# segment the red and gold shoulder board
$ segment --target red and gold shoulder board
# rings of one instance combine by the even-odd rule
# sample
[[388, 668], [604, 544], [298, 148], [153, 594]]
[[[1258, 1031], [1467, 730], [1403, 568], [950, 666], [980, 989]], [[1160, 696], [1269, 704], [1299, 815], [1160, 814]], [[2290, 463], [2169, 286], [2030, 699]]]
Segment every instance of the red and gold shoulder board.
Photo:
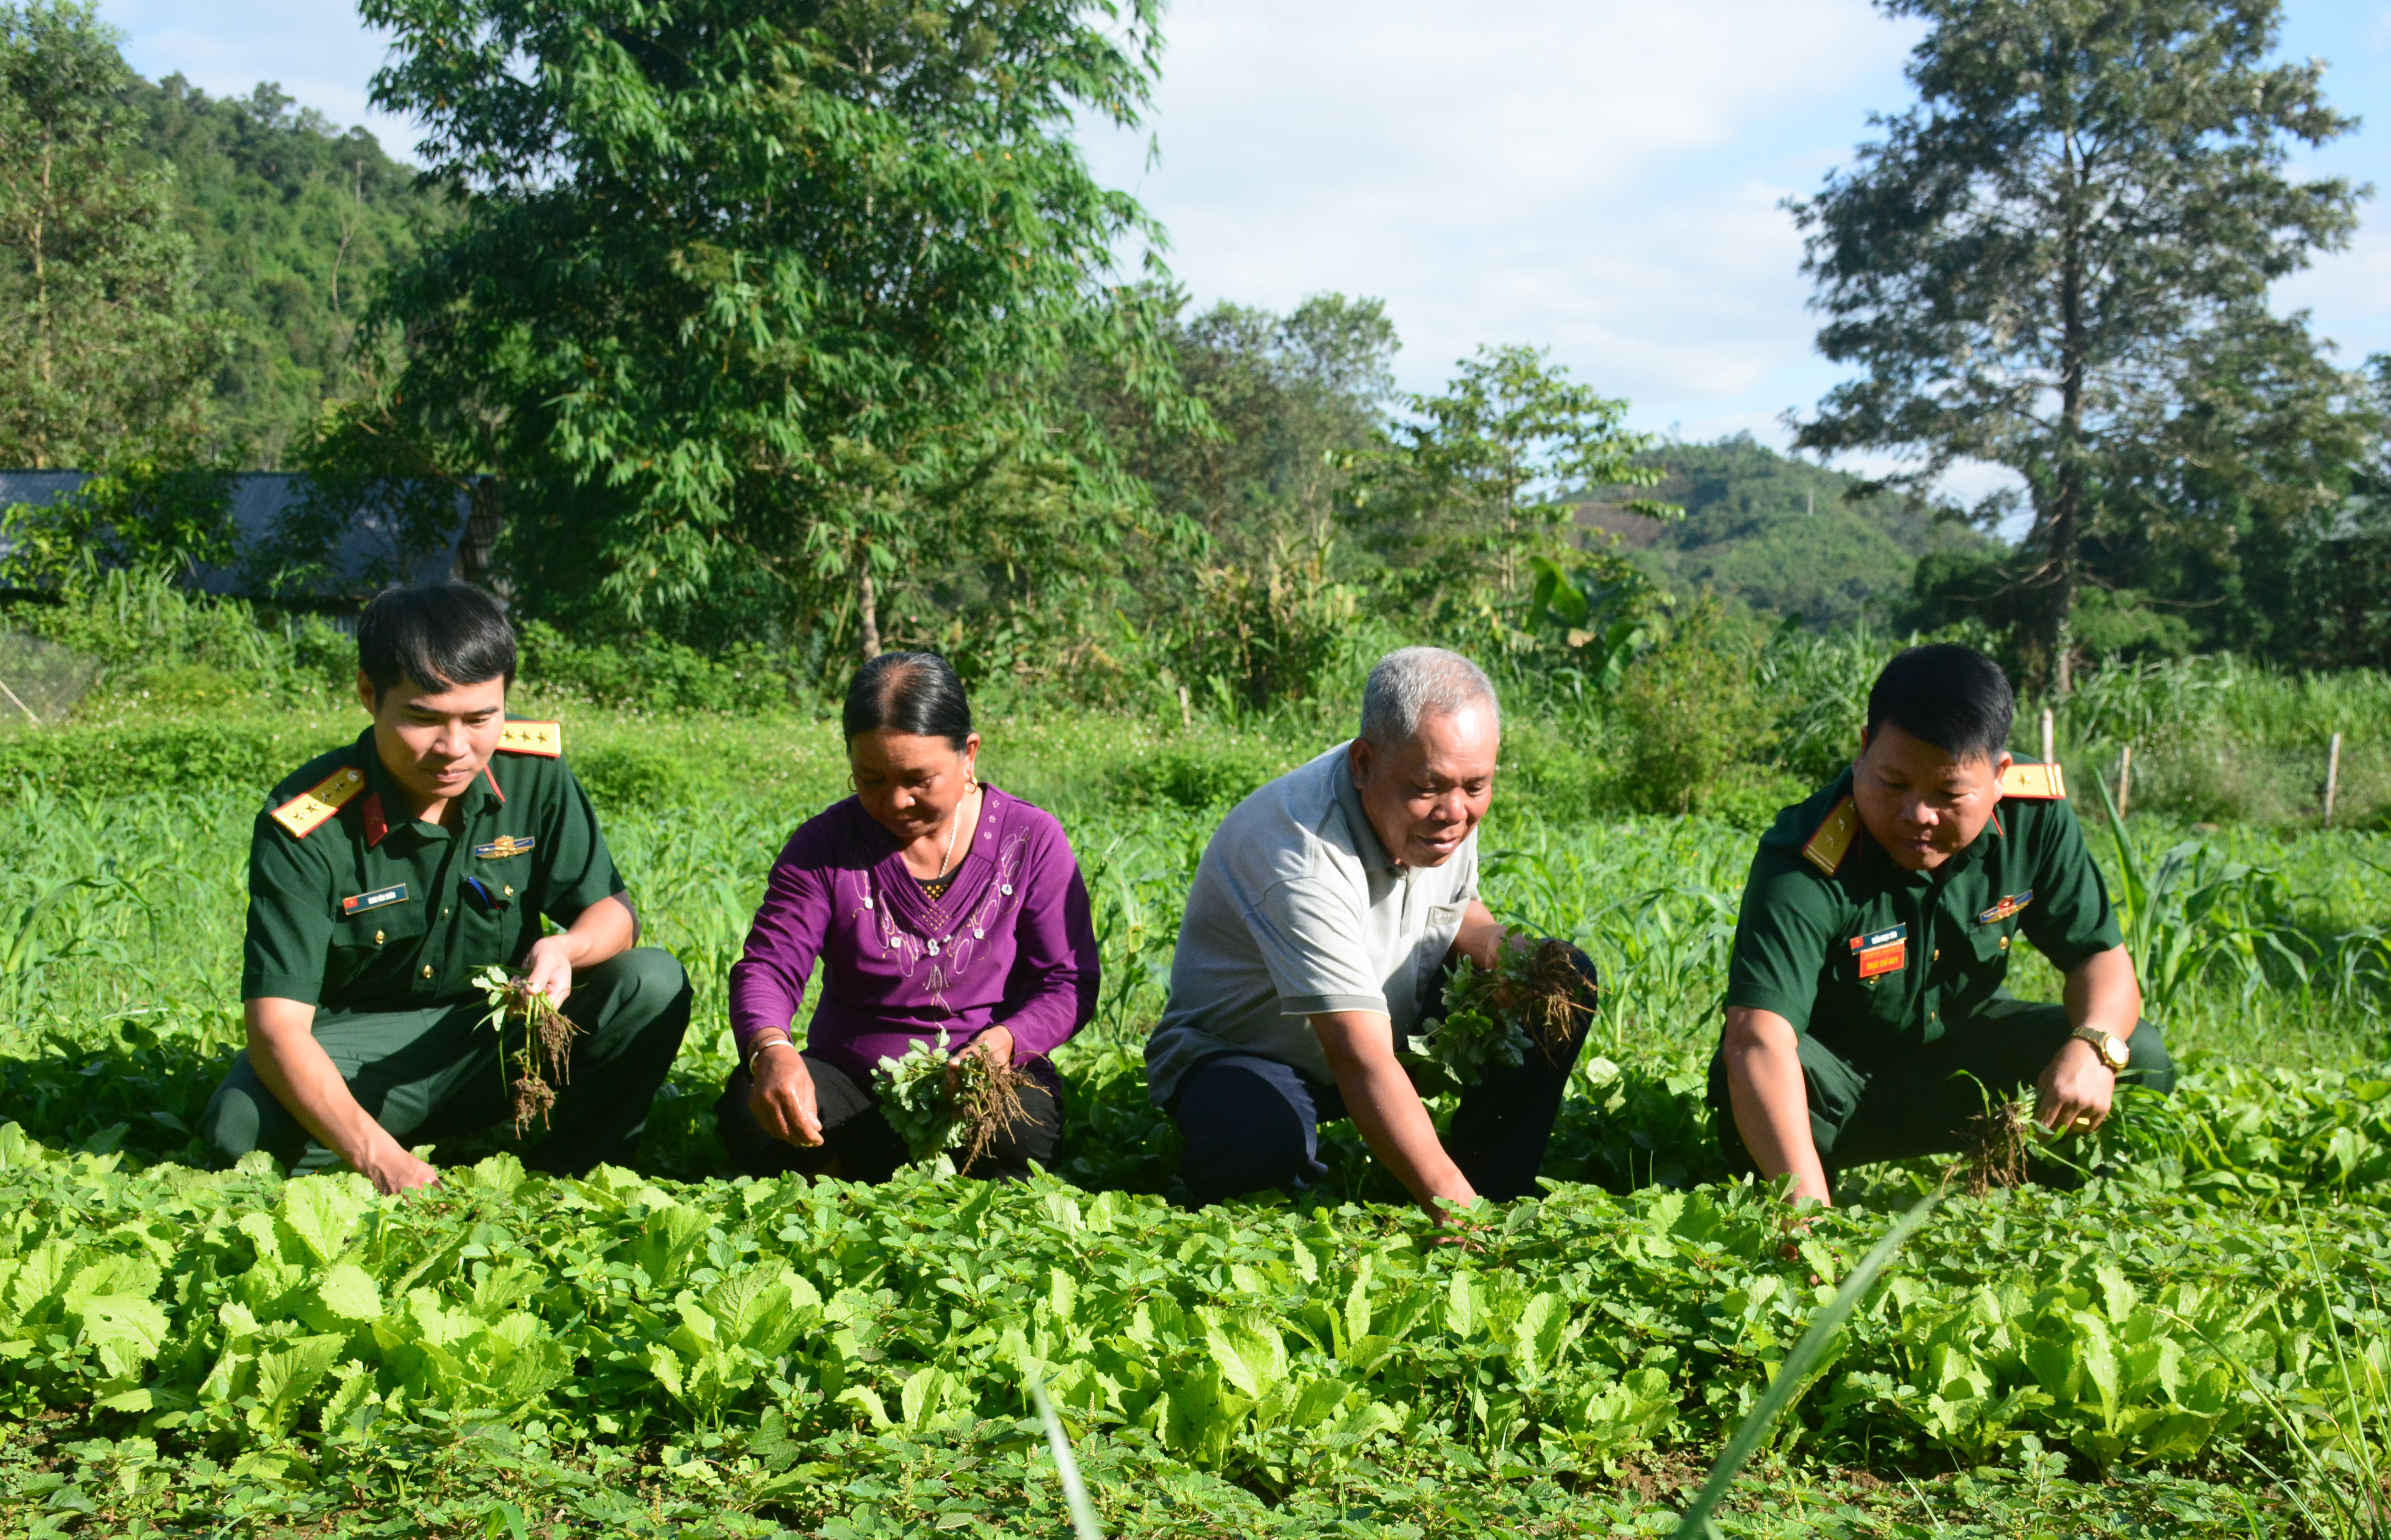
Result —
[[295, 837], [304, 838], [339, 812], [348, 803], [363, 792], [367, 783], [364, 772], [355, 768], [342, 768], [306, 792], [278, 808], [269, 815]]
[[503, 724], [498, 748], [502, 752], [556, 757], [562, 754], [561, 723], [554, 721], [509, 720]]
[[2001, 774], [1999, 791], [2002, 797], [2047, 800], [2062, 800], [2066, 798], [2061, 767], [2056, 763], [2014, 762]]
[[1846, 857], [1860, 826], [1855, 800], [1847, 796], [1840, 801], [1802, 848], [1802, 856], [1826, 874], [1833, 876]]

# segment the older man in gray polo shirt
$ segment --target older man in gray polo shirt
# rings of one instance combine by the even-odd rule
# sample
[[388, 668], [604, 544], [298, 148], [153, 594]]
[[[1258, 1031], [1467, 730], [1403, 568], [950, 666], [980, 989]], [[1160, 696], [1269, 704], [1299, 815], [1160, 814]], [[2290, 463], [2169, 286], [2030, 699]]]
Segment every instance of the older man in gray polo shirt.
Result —
[[[1461, 1099], [1446, 1142], [1396, 1056], [1396, 1045], [1435, 1012], [1452, 960], [1466, 955], [1489, 967], [1506, 936], [1479, 898], [1476, 830], [1491, 801], [1499, 738], [1499, 709], [1487, 677], [1463, 656], [1436, 648], [1406, 648], [1381, 660], [1365, 686], [1361, 735], [1257, 790], [1230, 812], [1208, 846], [1188, 899], [1173, 963], [1170, 1003], [1146, 1048], [1150, 1096], [1175, 1119], [1186, 1142], [1181, 1172], [1192, 1197], [1206, 1203], [1272, 1187], [1299, 1190], [1326, 1174], [1317, 1157], [1317, 1124], [1350, 1115], [1372, 1151], [1431, 1214], [1479, 1196], [1506, 1200], [1531, 1192], [1584, 1029], [1562, 1052], [1493, 1069]], [[1590, 996], [1593, 968], [1580, 956]]]

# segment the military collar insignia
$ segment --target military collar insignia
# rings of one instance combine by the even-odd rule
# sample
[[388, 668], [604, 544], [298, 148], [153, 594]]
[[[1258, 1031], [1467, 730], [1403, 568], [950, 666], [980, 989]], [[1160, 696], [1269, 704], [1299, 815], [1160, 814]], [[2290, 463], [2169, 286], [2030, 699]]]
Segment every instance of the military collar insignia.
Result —
[[368, 848], [376, 848], [388, 834], [388, 822], [379, 792], [368, 793], [361, 806], [361, 816]]
[[1993, 924], [2007, 920], [2023, 910], [2033, 901], [2034, 892], [2029, 889], [2018, 894], [2004, 896], [1994, 905], [1980, 913], [1976, 918], [1979, 925]]
[[303, 839], [335, 815], [366, 788], [366, 773], [353, 767], [343, 767], [313, 787], [273, 810], [270, 816], [292, 835]]
[[536, 836], [520, 836], [503, 834], [497, 840], [474, 846], [474, 854], [481, 860], [498, 860], [507, 859], [528, 852], [536, 847]]
[[1844, 796], [1801, 848], [1803, 857], [1827, 875], [1834, 876], [1847, 856], [1860, 826], [1855, 802], [1850, 796]]
[[343, 898], [340, 902], [344, 918], [409, 901], [409, 890], [405, 883]]

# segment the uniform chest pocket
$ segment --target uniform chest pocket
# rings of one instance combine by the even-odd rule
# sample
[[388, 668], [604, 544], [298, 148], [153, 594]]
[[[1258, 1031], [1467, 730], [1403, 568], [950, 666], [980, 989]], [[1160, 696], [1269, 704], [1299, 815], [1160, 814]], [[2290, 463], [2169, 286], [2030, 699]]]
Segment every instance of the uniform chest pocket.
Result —
[[424, 937], [430, 924], [427, 905], [411, 895], [407, 901], [386, 902], [377, 907], [358, 907], [336, 920], [333, 945], [338, 949], [368, 954], [410, 945]]
[[1970, 927], [1970, 942], [1974, 958], [1981, 964], [1993, 964], [2005, 960], [2016, 944], [2017, 921], [2011, 920], [1974, 925]]

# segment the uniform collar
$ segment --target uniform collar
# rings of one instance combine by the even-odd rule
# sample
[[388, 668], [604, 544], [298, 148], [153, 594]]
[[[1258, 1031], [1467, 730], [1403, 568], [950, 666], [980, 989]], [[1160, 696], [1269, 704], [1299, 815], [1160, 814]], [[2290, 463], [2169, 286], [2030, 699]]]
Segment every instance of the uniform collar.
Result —
[[[1932, 872], [1912, 872], [1896, 864], [1860, 820], [1856, 838], [1862, 843], [1864, 859], [1872, 864], [1893, 885], [1940, 884], [1974, 866], [1985, 856], [1995, 839], [2007, 837], [1997, 801], [1994, 813], [1977, 837]], [[1830, 807], [1852, 795], [1855, 771], [1848, 765], [1829, 790], [1825, 799]]]
[[[363, 834], [368, 848], [379, 847], [392, 830], [411, 828], [423, 839], [446, 839], [450, 831], [405, 814], [408, 801], [380, 758], [373, 730], [369, 726], [358, 739], [355, 750], [368, 777], [368, 792], [362, 803]], [[457, 798], [461, 827], [483, 814], [491, 805], [504, 802], [504, 796], [496, 786], [494, 768], [487, 766]]]
[[1391, 872], [1399, 869], [1377, 835], [1353, 782], [1349, 744], [1345, 751], [1339, 753], [1333, 768], [1335, 792], [1352, 835], [1355, 850], [1365, 872]]

